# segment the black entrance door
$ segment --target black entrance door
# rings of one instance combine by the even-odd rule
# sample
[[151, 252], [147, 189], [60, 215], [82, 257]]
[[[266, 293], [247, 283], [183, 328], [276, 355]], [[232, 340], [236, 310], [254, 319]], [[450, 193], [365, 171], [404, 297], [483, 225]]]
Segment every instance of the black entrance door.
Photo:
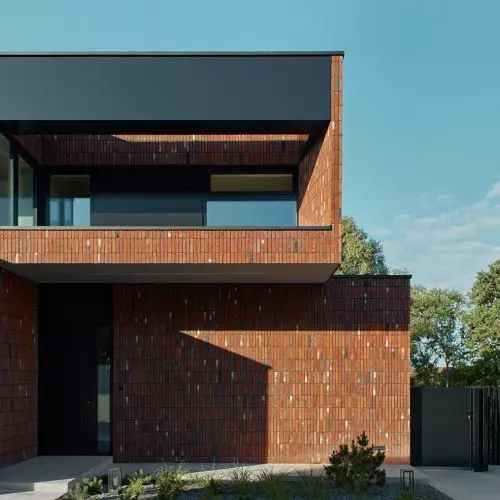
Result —
[[106, 285], [58, 284], [58, 285], [39, 285], [39, 454], [87, 454], [110, 453], [111, 364], [112, 314], [112, 288]]

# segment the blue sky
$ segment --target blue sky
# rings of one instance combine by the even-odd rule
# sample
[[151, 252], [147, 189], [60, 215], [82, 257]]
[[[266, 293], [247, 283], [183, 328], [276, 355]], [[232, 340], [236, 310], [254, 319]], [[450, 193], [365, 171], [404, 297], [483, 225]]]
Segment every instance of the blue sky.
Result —
[[78, 3], [65, 0], [19, 0], [1, 3], [0, 51], [91, 51], [152, 50], [177, 51], [342, 50], [346, 52], [344, 72], [344, 213], [353, 215], [363, 228], [382, 241], [389, 265], [409, 268], [417, 282], [430, 286], [469, 288], [477, 272], [500, 255], [500, 29], [500, 2], [496, 0], [275, 0], [230, 1], [222, 0], [86, 0]]

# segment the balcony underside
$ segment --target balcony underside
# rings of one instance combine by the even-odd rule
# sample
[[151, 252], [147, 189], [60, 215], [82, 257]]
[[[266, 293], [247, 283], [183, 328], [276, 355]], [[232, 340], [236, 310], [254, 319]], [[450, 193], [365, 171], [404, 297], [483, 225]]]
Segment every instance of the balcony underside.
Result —
[[327, 281], [336, 269], [337, 264], [178, 264], [23, 264], [1, 263], [3, 267], [17, 274], [37, 283], [323, 283]]

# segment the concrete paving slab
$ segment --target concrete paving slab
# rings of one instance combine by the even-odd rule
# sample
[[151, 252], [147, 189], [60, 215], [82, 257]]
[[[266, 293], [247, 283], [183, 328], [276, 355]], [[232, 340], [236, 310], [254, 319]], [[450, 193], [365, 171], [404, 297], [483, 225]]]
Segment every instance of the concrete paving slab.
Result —
[[428, 478], [429, 484], [447, 495], [454, 500], [500, 500], [500, 466], [489, 466], [489, 472], [473, 472], [468, 469], [458, 468], [418, 467], [417, 470]]
[[57, 494], [51, 493], [36, 493], [32, 491], [24, 491], [22, 492], [8, 493], [4, 493], [0, 492], [0, 499], [3, 500], [54, 500]]
[[99, 456], [41, 456], [30, 459], [0, 470], [0, 492], [11, 492], [32, 491], [36, 493], [61, 494], [67, 492], [69, 484], [83, 477], [87, 477], [96, 471], [105, 469], [112, 461], [111, 457]]

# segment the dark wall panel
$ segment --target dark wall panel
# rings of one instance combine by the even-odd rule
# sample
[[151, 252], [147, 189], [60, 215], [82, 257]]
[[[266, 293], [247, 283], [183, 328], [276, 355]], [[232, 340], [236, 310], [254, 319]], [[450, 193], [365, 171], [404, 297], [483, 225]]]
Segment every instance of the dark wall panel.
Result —
[[331, 56], [308, 56], [205, 57], [187, 56], [103, 56], [99, 57], [65, 56], [0, 56], [0, 120], [11, 121], [93, 121], [191, 121], [291, 120], [305, 121], [330, 120]]

